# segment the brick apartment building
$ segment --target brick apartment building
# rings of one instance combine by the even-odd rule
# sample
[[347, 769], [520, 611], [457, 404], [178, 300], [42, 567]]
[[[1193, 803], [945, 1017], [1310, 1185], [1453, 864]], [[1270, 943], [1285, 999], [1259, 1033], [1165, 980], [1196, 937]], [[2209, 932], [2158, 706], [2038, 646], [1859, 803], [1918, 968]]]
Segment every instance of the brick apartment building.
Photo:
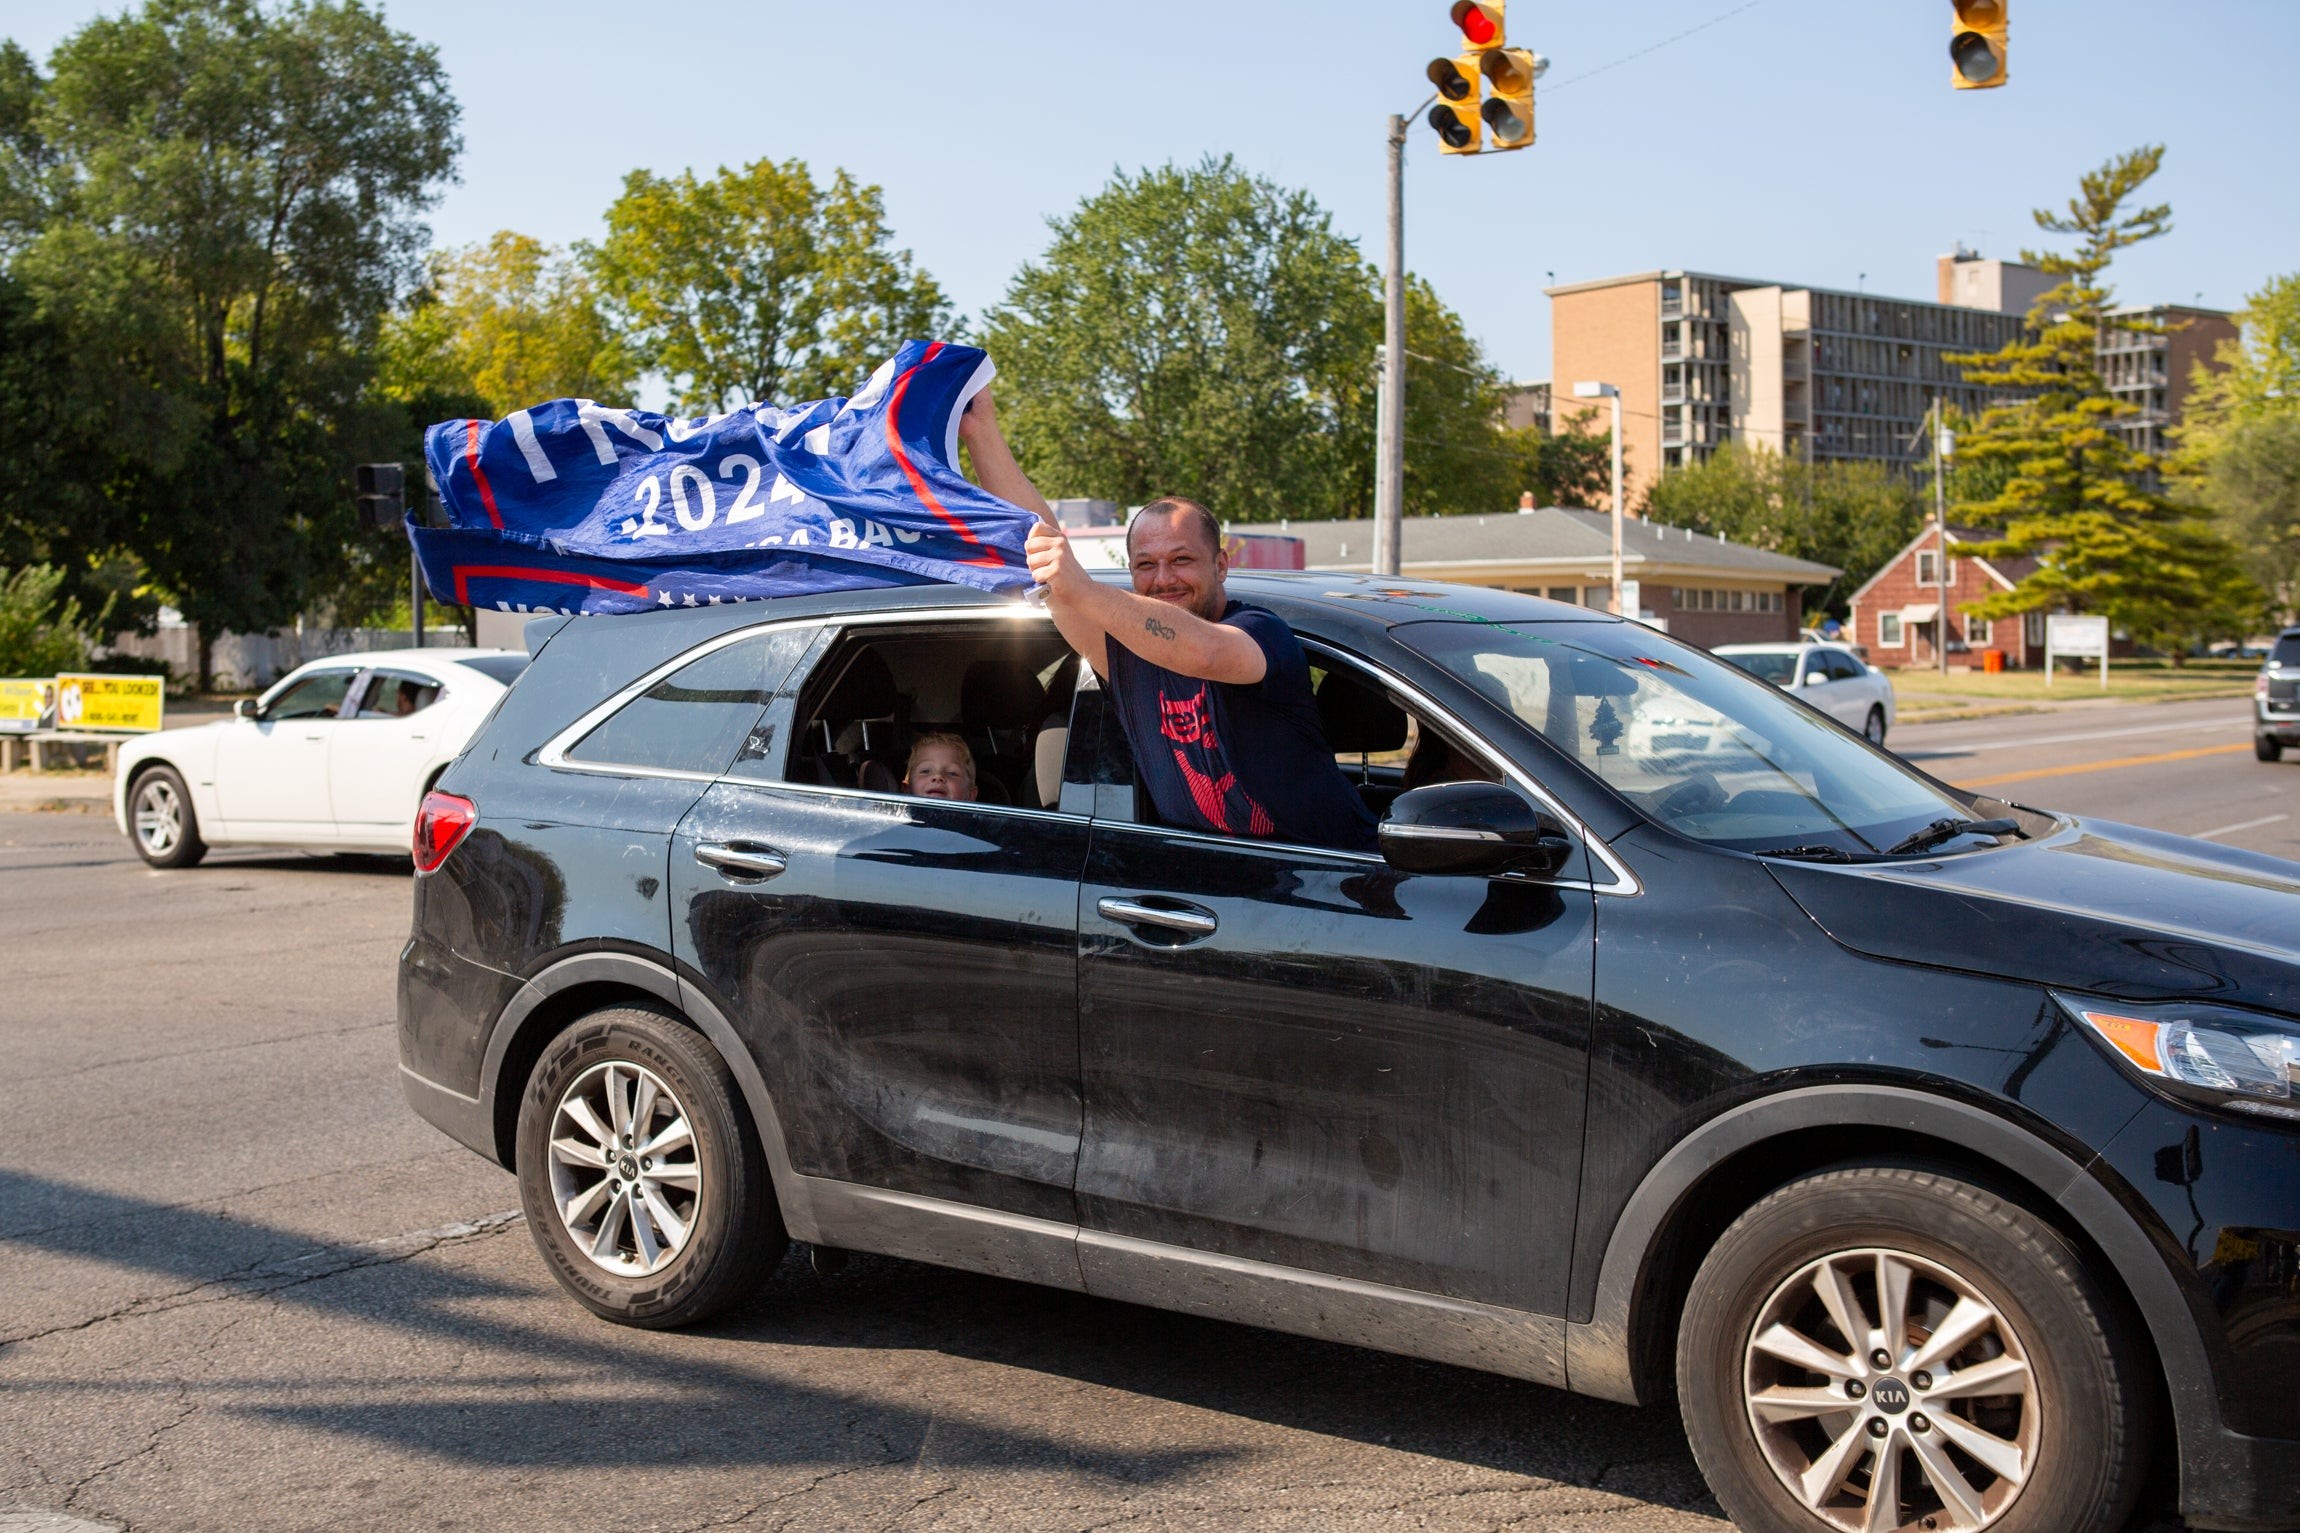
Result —
[[[1966, 382], [1950, 355], [1993, 351], [2024, 333], [2026, 311], [2057, 279], [2017, 263], [1987, 260], [1961, 248], [1936, 263], [1936, 303], [1680, 270], [1661, 270], [1551, 287], [1553, 422], [1568, 425], [1585, 405], [1571, 394], [1576, 382], [1605, 381], [1620, 387], [1631, 499], [1658, 474], [1705, 459], [1732, 440], [1818, 461], [1867, 461], [1901, 469], [1921, 465], [1928, 451], [1924, 423], [1936, 397], [1966, 415], [1979, 413], [1995, 396]], [[2160, 307], [2122, 312], [2170, 324], [2169, 335], [2109, 331], [2099, 358], [2108, 387], [2140, 411], [2120, 429], [2143, 451], [2161, 452], [2165, 428], [2181, 418], [2191, 366], [2236, 332], [2227, 315], [2208, 309]], [[1589, 424], [1604, 430], [1602, 411]]]
[[1990, 621], [1965, 615], [1959, 608], [2011, 588], [2037, 567], [2033, 558], [1986, 560], [1957, 553], [1958, 545], [1986, 541], [1989, 533], [1952, 526], [1947, 529], [1948, 583], [1944, 615], [1939, 566], [1942, 536], [1931, 526], [1914, 538], [1851, 596], [1850, 634], [1872, 663], [1885, 668], [1928, 667], [1939, 664], [1941, 635], [1946, 634], [1949, 664], [1980, 668], [1985, 650], [2003, 650], [2008, 669], [2042, 665], [2044, 653], [2044, 617], [2040, 614]]

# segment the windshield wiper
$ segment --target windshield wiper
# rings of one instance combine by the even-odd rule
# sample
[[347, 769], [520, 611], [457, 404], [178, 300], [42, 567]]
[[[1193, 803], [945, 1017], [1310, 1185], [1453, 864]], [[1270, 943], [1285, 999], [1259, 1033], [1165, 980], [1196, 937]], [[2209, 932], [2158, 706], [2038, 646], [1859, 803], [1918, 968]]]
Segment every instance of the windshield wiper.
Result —
[[1841, 848], [1825, 845], [1800, 845], [1757, 851], [1755, 856], [1839, 863], [1849, 863], [1856, 860], [1854, 855]]
[[1904, 855], [1922, 852], [1962, 835], [1970, 834], [2000, 837], [2019, 832], [2018, 822], [2008, 818], [1973, 820], [1956, 817], [1945, 817], [1935, 821], [1888, 849], [1886, 855]]

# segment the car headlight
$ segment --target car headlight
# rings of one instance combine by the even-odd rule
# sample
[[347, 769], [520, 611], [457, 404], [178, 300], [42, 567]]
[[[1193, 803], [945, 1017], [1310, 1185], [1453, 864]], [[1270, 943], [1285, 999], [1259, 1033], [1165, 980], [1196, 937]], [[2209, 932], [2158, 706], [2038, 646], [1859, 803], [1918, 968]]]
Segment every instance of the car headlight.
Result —
[[2218, 1005], [2136, 1005], [2055, 993], [2054, 1000], [2110, 1048], [2118, 1058], [2168, 1095], [2211, 1106], [2300, 1123], [2300, 1025]]

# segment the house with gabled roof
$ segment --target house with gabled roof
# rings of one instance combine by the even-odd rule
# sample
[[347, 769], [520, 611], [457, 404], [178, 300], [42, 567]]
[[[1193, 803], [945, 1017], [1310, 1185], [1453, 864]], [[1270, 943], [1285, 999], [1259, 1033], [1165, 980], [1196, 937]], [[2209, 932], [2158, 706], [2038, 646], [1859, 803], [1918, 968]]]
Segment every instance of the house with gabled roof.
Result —
[[1949, 664], [1982, 668], [1987, 650], [2002, 650], [2007, 669], [2043, 665], [2045, 620], [2041, 613], [1991, 620], [1968, 616], [1961, 608], [2013, 588], [2037, 568], [2040, 561], [2030, 556], [1988, 559], [1958, 552], [1958, 546], [1990, 542], [1995, 535], [1981, 529], [1951, 526], [1946, 529], [1947, 587], [1941, 586], [1942, 532], [1929, 524], [1850, 597], [1852, 638], [1880, 668], [1937, 666], [1945, 636]]

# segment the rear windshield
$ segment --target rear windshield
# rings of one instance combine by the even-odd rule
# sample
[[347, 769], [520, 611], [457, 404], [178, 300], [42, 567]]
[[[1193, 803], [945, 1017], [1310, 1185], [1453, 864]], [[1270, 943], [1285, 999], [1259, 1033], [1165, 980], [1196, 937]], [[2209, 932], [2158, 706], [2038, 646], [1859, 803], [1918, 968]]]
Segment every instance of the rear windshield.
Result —
[[2288, 633], [2278, 638], [2272, 653], [2271, 664], [2279, 668], [2300, 666], [2300, 633]]
[[1798, 658], [1795, 654], [1773, 653], [1722, 654], [1718, 657], [1763, 680], [1785, 686], [1794, 678]]
[[515, 655], [498, 655], [477, 657], [460, 660], [459, 664], [475, 670], [508, 687], [529, 663], [528, 657]]

